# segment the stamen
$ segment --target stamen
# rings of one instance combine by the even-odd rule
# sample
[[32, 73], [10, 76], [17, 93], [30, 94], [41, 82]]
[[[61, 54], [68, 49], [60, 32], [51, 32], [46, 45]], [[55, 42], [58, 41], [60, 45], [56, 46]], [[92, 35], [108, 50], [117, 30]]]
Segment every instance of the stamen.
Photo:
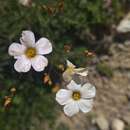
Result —
[[74, 100], [78, 100], [82, 97], [81, 96], [80, 92], [76, 91], [74, 92], [73, 92], [72, 97]]
[[36, 56], [36, 49], [34, 48], [29, 48], [25, 51], [25, 55], [29, 58], [32, 58]]

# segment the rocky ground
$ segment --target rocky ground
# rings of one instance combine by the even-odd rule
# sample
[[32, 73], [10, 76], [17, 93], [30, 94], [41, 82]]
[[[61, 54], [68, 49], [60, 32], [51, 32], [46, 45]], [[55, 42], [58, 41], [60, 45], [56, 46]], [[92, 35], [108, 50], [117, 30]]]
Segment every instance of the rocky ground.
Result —
[[90, 69], [89, 77], [88, 77], [90, 82], [94, 84], [95, 84], [97, 90], [97, 94], [96, 96], [93, 110], [89, 113], [85, 115], [81, 113], [76, 115], [72, 119], [67, 117], [61, 112], [60, 116], [58, 116], [56, 126], [57, 129], [66, 130], [118, 130], [130, 130], [130, 42], [126, 42], [123, 44], [113, 44], [110, 49], [110, 55], [102, 56], [100, 58], [96, 58], [96, 64], [101, 63], [106, 65], [107, 67], [106, 68], [108, 72], [109, 68], [111, 72], [111, 76], [100, 72], [105, 70], [102, 70], [98, 71], [96, 66], [91, 68]]

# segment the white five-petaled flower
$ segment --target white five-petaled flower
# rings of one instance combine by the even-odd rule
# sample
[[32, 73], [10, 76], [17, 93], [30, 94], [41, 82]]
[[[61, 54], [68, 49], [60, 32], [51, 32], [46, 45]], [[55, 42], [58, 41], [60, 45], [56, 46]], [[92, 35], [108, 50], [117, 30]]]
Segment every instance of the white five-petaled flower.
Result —
[[44, 38], [40, 38], [35, 44], [35, 37], [33, 33], [33, 32], [27, 30], [22, 32], [22, 35], [20, 39], [21, 44], [17, 43], [13, 43], [9, 46], [9, 50], [8, 51], [11, 56], [14, 56], [15, 60], [16, 58], [17, 60], [14, 65], [15, 70], [18, 72], [27, 72], [31, 69], [31, 65], [34, 69], [34, 70], [39, 72], [44, 70], [47, 65], [48, 65], [48, 61], [46, 57], [42, 56], [43, 55], [48, 54], [52, 52], [52, 45], [48, 39], [43, 37]]
[[75, 74], [82, 76], [87, 76], [88, 75], [88, 71], [87, 68], [75, 68], [77, 67], [68, 60], [67, 61], [67, 68], [63, 74], [63, 79], [68, 82], [72, 80], [72, 76]]
[[80, 111], [84, 112], [82, 113], [86, 113], [88, 112], [92, 109], [93, 103], [93, 98], [95, 97], [96, 91], [95, 87], [89, 83], [87, 83], [82, 86], [79, 84], [77, 84], [72, 80], [67, 86], [68, 89], [61, 89], [57, 92], [56, 97], [56, 101], [61, 105], [65, 105], [64, 108], [64, 112], [66, 115], [71, 117], [72, 116]]

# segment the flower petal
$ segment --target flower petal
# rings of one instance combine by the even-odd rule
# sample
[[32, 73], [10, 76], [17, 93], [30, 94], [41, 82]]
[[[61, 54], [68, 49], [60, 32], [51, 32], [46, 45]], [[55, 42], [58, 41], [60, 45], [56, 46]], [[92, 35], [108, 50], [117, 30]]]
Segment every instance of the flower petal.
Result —
[[81, 85], [80, 84], [76, 84], [72, 79], [71, 81], [67, 86], [68, 89], [73, 90], [80, 90], [81, 89]]
[[31, 67], [31, 63], [30, 60], [28, 60], [25, 56], [21, 56], [21, 58], [20, 56], [16, 62], [15, 61], [14, 67], [17, 72], [28, 72], [29, 71]]
[[12, 43], [9, 47], [8, 51], [9, 55], [17, 57], [18, 56], [23, 55], [26, 48], [25, 46], [17, 43]]
[[64, 81], [68, 82], [72, 80], [72, 75], [67, 71], [66, 71], [62, 74]]
[[66, 60], [67, 64], [67, 66], [74, 68], [77, 67], [68, 60]]
[[71, 91], [65, 89], [61, 89], [57, 92], [56, 97], [56, 101], [61, 105], [65, 105], [71, 97], [72, 93]]
[[28, 30], [24, 31], [22, 31], [22, 37], [20, 39], [21, 43], [26, 46], [29, 47], [34, 47], [35, 45], [35, 37], [33, 32]]
[[95, 86], [91, 85], [93, 84], [87, 83], [83, 85], [81, 89], [82, 98], [91, 98], [95, 97], [96, 93], [96, 91]]
[[88, 69], [86, 68], [78, 68], [74, 69], [76, 74], [83, 76], [87, 76], [88, 74]]
[[80, 110], [85, 113], [89, 112], [92, 108], [93, 106], [93, 100], [92, 99], [88, 100], [84, 99], [82, 99], [78, 102], [79, 108]]
[[34, 69], [34, 70], [38, 72], [43, 71], [48, 64], [48, 62], [47, 58], [43, 57], [45, 56], [38, 55], [36, 56], [35, 57], [31, 59], [32, 66]]
[[67, 116], [71, 116], [70, 117], [79, 112], [79, 108], [78, 103], [72, 100], [70, 102], [64, 106], [64, 112]]
[[48, 39], [46, 38], [42, 38], [38, 40], [36, 44], [37, 53], [39, 54], [43, 54], [41, 55], [46, 54], [50, 54], [48, 53], [52, 52], [52, 45]]

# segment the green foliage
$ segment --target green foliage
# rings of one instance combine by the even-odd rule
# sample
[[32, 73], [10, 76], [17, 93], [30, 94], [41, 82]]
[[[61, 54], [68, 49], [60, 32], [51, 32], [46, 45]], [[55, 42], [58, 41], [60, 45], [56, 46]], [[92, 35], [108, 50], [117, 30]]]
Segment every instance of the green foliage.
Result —
[[107, 76], [105, 77], [111, 78], [113, 75], [113, 70], [109, 67], [111, 66], [107, 66], [109, 65], [103, 63], [99, 63], [96, 67], [97, 71], [103, 76]]
[[[6, 130], [12, 129], [13, 128], [14, 130], [21, 129], [19, 130], [26, 129], [31, 129], [32, 126], [36, 128], [34, 129], [40, 129], [40, 126], [37, 126], [36, 123], [38, 122], [44, 124], [45, 121], [51, 124], [54, 122], [54, 118], [56, 114], [55, 110], [56, 106], [54, 97], [55, 96], [45, 92], [43, 88], [38, 88], [40, 87], [25, 83], [21, 84], [23, 85], [17, 86], [17, 90], [16, 94], [13, 99], [11, 107], [6, 109], [5, 109], [2, 104], [0, 107], [0, 128]], [[4, 95], [2, 96], [1, 97], [2, 100]], [[36, 120], [37, 120], [37, 122], [33, 121]], [[2, 93], [3, 95], [3, 90]], [[45, 87], [47, 87], [46, 85]]]
[[[76, 0], [71, 1], [69, 0], [65, 0], [64, 5], [64, 11], [55, 13], [53, 15], [49, 15], [42, 7], [44, 4], [49, 5], [56, 5], [57, 1], [56, 0], [52, 2], [52, 1], [35, 0], [33, 6], [28, 8], [20, 5], [18, 3], [16, 0], [11, 0], [3, 1], [1, 0], [0, 3], [2, 5], [0, 8], [0, 13], [1, 11], [0, 18], [0, 29], [0, 33], [1, 39], [3, 44], [9, 45], [12, 41], [16, 41], [17, 38], [17, 41], [22, 30], [26, 29], [30, 29], [36, 33], [37, 37], [44, 36], [48, 37], [53, 43], [54, 45], [54, 49], [59, 51], [61, 52], [65, 43], [70, 43], [77, 46], [78, 45], [82, 45], [85, 47], [89, 44], [87, 41], [87, 35], [89, 39], [89, 33], [93, 32], [100, 28], [104, 28], [106, 25], [109, 30], [110, 25], [111, 25], [117, 22], [121, 15], [122, 10], [121, 9], [121, 5], [122, 3], [117, 0], [113, 0], [111, 9], [108, 9], [104, 8], [104, 4], [103, 0], [91, 0], [93, 1], [83, 0], [78, 1]], [[101, 31], [96, 33], [105, 33], [100, 30]], [[55, 57], [51, 58], [54, 59]], [[61, 54], [64, 55], [66, 54]]]

